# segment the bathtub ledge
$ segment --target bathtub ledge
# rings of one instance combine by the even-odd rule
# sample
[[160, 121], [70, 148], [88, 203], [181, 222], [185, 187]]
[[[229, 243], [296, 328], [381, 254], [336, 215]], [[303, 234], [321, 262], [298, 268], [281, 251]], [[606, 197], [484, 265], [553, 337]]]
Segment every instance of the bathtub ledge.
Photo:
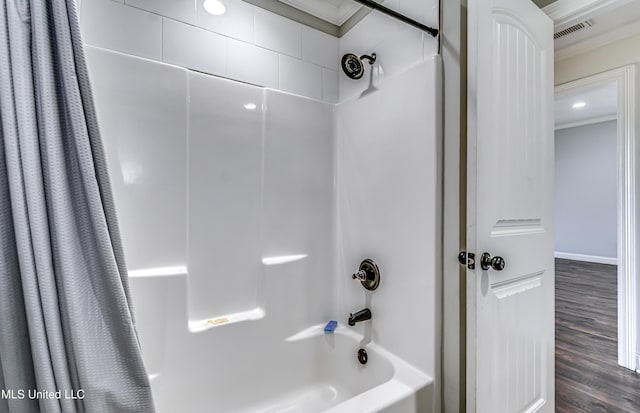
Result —
[[264, 318], [266, 312], [261, 308], [257, 308], [247, 311], [234, 313], [226, 315], [222, 315], [210, 318], [199, 320], [189, 320], [188, 325], [190, 333], [198, 333], [212, 329], [228, 325], [246, 321], [255, 321]]
[[294, 342], [309, 339], [313, 337], [324, 335], [339, 334], [349, 337], [357, 341], [362, 341], [363, 337], [362, 335], [340, 323], [339, 322], [337, 326], [333, 333], [325, 333], [324, 328], [326, 324], [325, 323], [321, 324], [317, 324], [302, 330], [290, 336], [285, 339], [286, 342]]

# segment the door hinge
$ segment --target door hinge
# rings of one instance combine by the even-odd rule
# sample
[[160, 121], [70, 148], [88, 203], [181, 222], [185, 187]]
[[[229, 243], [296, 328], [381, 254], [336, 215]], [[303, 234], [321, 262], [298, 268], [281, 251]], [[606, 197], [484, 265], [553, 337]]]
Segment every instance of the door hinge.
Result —
[[466, 265], [468, 269], [475, 269], [475, 254], [473, 253], [468, 253], [465, 251], [461, 251], [458, 256], [458, 260], [461, 265]]

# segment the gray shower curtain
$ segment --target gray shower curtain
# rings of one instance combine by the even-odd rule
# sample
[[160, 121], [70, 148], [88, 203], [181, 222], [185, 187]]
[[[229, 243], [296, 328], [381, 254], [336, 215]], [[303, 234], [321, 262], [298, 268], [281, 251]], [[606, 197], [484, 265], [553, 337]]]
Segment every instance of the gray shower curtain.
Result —
[[0, 391], [0, 412], [33, 412], [144, 413], [154, 411], [149, 383], [140, 352], [129, 295], [126, 269], [100, 135], [82, 48], [74, 0], [0, 0]]

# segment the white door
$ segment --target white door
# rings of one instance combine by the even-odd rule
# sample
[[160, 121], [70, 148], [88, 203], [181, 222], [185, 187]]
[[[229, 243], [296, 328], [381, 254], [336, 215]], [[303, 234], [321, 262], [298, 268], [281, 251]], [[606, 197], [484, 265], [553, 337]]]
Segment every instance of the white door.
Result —
[[[482, 413], [554, 412], [554, 299], [553, 210], [553, 23], [531, 0], [469, 0], [468, 65], [468, 126], [467, 251], [476, 252], [475, 269], [467, 271], [467, 411]], [[481, 257], [484, 252], [504, 258], [505, 266], [501, 271], [481, 268]]]

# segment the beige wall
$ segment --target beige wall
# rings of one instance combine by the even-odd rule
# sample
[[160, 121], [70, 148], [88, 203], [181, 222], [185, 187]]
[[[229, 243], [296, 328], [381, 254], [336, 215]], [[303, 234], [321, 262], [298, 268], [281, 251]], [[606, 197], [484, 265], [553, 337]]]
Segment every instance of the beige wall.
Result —
[[640, 34], [609, 44], [588, 52], [577, 55], [567, 59], [556, 61], [555, 66], [555, 84], [557, 85], [598, 73], [635, 63], [640, 63]]

